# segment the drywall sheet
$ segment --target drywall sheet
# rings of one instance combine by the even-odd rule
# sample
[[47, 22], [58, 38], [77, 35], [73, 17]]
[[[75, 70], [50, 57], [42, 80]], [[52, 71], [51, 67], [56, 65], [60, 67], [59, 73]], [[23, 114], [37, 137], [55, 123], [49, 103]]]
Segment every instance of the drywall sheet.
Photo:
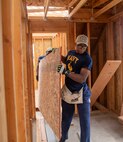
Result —
[[40, 61], [39, 70], [39, 104], [39, 108], [45, 119], [54, 132], [59, 139], [60, 137], [60, 132], [61, 126], [60, 128], [61, 122], [61, 110], [60, 93], [61, 87], [60, 82], [60, 75], [56, 70], [59, 63], [60, 65], [61, 59], [60, 51], [61, 49], [59, 48], [57, 49], [48, 55]]
[[98, 97], [99, 97], [103, 90], [106, 86], [110, 80], [111, 78], [114, 74], [118, 68], [121, 63], [121, 61], [119, 60], [115, 61], [117, 60], [108, 60], [101, 71], [91, 90], [92, 94], [91, 99], [91, 105], [93, 105], [96, 101]]

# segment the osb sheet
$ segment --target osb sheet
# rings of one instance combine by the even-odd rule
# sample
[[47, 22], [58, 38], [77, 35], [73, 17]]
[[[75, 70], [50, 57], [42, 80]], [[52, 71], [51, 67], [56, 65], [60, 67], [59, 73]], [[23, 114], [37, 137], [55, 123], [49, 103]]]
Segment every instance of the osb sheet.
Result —
[[53, 52], [48, 55], [43, 59], [41, 60], [39, 70], [39, 102], [39, 107], [45, 119], [52, 129], [58, 138], [60, 138], [61, 119], [61, 113], [60, 108], [61, 104], [60, 99], [60, 77], [59, 73], [57, 73], [56, 69], [58, 64], [59, 64], [61, 59], [60, 52], [61, 49], [59, 48]]

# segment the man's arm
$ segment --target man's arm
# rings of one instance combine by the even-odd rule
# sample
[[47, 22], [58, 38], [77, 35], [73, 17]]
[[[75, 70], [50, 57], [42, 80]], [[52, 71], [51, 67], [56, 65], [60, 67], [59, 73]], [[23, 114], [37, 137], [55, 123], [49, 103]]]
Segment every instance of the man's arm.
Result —
[[75, 74], [77, 73], [72, 72], [68, 74], [68, 77], [75, 81], [79, 83], [81, 83], [85, 82], [90, 73], [90, 72], [91, 71], [86, 68], [82, 68], [80, 72], [80, 74]]
[[65, 65], [66, 57], [65, 56], [61, 55], [61, 60]]

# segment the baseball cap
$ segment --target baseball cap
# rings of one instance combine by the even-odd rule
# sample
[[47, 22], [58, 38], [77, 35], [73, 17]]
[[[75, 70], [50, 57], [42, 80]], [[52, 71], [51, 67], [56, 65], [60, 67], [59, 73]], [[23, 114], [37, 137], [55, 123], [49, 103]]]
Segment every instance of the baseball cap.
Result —
[[53, 48], [52, 47], [48, 47], [46, 51], [46, 55], [47, 54], [50, 52], [52, 52]]
[[88, 37], [86, 35], [82, 34], [82, 35], [77, 36], [76, 41], [77, 46], [79, 44], [84, 44], [88, 46]]

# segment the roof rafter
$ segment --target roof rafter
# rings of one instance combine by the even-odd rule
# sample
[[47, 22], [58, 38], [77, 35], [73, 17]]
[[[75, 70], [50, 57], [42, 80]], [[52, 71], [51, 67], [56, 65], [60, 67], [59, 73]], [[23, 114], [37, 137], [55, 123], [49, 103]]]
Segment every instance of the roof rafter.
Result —
[[71, 12], [68, 16], [68, 18], [72, 17], [72, 15], [76, 13], [87, 1], [88, 0], [80, 0], [80, 1], [76, 6]]
[[71, 7], [79, 0], [72, 0], [69, 4], [68, 8], [69, 7]]
[[44, 9], [44, 19], [46, 19], [48, 9], [49, 5], [49, 1], [51, 0], [45, 0]]
[[110, 0], [99, 0], [93, 4], [93, 8], [97, 7], [109, 1]]
[[111, 8], [118, 4], [119, 3], [123, 1], [121, 0], [113, 0], [113, 1], [106, 5], [106, 6], [99, 10], [95, 13], [94, 13], [93, 17], [96, 18], [102, 14], [107, 11]]

